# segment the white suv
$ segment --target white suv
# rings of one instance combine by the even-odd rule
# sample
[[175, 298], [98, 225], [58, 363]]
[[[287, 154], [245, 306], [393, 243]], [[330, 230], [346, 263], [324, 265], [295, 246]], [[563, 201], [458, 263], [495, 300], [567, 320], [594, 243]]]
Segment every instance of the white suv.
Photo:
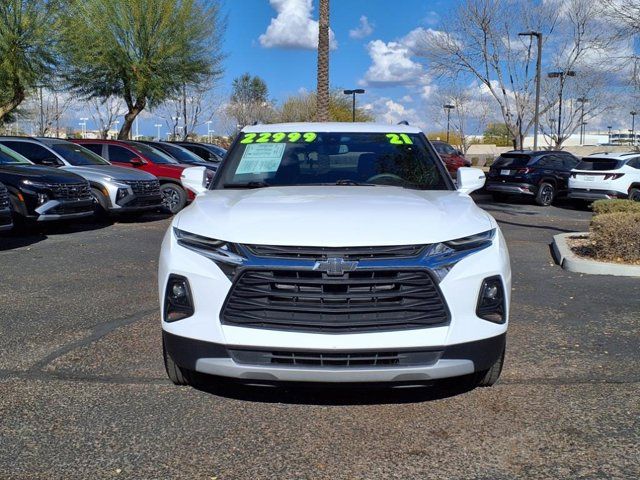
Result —
[[184, 170], [184, 186], [198, 193], [195, 202], [175, 217], [164, 238], [159, 261], [159, 283], [165, 364], [169, 378], [176, 384], [188, 384], [192, 371], [249, 381], [364, 382], [424, 383], [439, 378], [466, 376], [480, 385], [491, 385], [498, 379], [503, 363], [509, 308], [511, 277], [508, 250], [496, 221], [467, 195], [485, 184], [482, 170], [463, 167], [457, 171], [457, 190], [432, 145], [420, 130], [411, 126], [349, 123], [305, 123], [249, 126], [242, 130], [209, 189], [203, 188], [203, 166]]
[[569, 198], [592, 201], [592, 200], [616, 198], [626, 198], [640, 202], [640, 152], [631, 152], [629, 153], [599, 153], [584, 157], [580, 163], [572, 171], [569, 180]]

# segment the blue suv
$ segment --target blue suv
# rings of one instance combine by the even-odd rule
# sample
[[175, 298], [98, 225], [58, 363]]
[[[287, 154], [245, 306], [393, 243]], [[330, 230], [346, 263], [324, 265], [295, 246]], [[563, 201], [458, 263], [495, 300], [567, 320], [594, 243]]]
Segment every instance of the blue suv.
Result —
[[503, 154], [491, 165], [487, 180], [486, 190], [492, 193], [495, 200], [501, 201], [510, 195], [527, 196], [532, 197], [540, 206], [550, 206], [558, 196], [566, 195], [568, 191], [568, 181], [572, 169], [576, 167], [580, 160], [572, 154], [562, 151], [511, 151]]

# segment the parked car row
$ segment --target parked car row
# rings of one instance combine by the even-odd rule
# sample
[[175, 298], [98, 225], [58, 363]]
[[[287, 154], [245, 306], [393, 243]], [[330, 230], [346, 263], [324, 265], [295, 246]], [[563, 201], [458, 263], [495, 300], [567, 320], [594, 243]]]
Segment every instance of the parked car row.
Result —
[[220, 156], [206, 160], [180, 145], [171, 143], [98, 140], [76, 140], [72, 142], [56, 138], [0, 137], [0, 230], [10, 229], [16, 219], [21, 219], [39, 222], [84, 217], [97, 214], [137, 213], [163, 208], [175, 214], [194, 198], [193, 192], [186, 190], [179, 181], [185, 168], [192, 166], [204, 166], [206, 183], [212, 180], [221, 160]]
[[495, 200], [502, 201], [511, 195], [526, 196], [533, 198], [539, 205], [546, 206], [551, 205], [557, 197], [567, 197], [572, 199], [589, 201], [612, 198], [626, 198], [640, 202], [640, 152], [618, 153], [596, 153], [580, 159], [566, 151], [513, 151], [502, 154], [491, 166], [488, 175], [486, 190], [492, 193]]

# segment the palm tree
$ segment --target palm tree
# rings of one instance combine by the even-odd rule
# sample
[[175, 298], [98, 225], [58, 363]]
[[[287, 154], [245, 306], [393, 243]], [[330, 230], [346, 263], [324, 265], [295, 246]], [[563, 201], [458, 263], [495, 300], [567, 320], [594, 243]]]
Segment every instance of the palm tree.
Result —
[[329, 120], [329, 101], [330, 97], [329, 90], [329, 0], [319, 0], [319, 30], [318, 49], [317, 72], [317, 120], [320, 122], [325, 122]]

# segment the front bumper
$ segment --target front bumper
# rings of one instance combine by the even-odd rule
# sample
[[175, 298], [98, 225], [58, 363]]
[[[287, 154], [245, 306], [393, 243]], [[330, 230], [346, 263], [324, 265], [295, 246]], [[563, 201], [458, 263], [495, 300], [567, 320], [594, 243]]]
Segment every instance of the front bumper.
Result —
[[595, 201], [593, 200], [608, 199], [623, 198], [627, 198], [627, 194], [623, 192], [619, 192], [614, 190], [586, 189], [571, 189], [568, 194], [568, 198], [573, 199]]
[[94, 211], [94, 206], [93, 199], [90, 198], [85, 200], [62, 200], [54, 199], [47, 202], [35, 209], [36, 217], [38, 222], [87, 217], [93, 215]]
[[11, 229], [13, 225], [12, 218], [12, 214], [10, 209], [8, 209], [0, 211], [0, 231], [3, 231]]
[[135, 195], [135, 194], [126, 197], [120, 201], [113, 207], [110, 210], [114, 212], [133, 212], [150, 210], [162, 207], [162, 198], [160, 194], [156, 195]]
[[532, 185], [524, 183], [512, 183], [493, 181], [489, 181], [485, 188], [486, 191], [500, 193], [520, 195], [535, 195], [535, 187]]
[[[202, 373], [244, 380], [299, 382], [352, 383], [363, 382], [420, 382], [466, 375], [489, 369], [500, 357], [506, 345], [506, 334], [466, 343], [439, 347], [429, 347], [424, 350], [434, 353], [434, 360], [421, 365], [401, 366], [378, 366], [354, 367], [281, 365], [276, 363], [271, 365], [243, 363], [236, 361], [231, 353], [235, 347], [178, 336], [163, 331], [163, 340], [165, 348], [176, 364], [182, 368]], [[325, 352], [329, 355], [345, 352], [338, 350]], [[270, 348], [260, 347], [261, 351], [268, 352]], [[306, 350], [311, 353], [317, 353], [317, 350]]]

